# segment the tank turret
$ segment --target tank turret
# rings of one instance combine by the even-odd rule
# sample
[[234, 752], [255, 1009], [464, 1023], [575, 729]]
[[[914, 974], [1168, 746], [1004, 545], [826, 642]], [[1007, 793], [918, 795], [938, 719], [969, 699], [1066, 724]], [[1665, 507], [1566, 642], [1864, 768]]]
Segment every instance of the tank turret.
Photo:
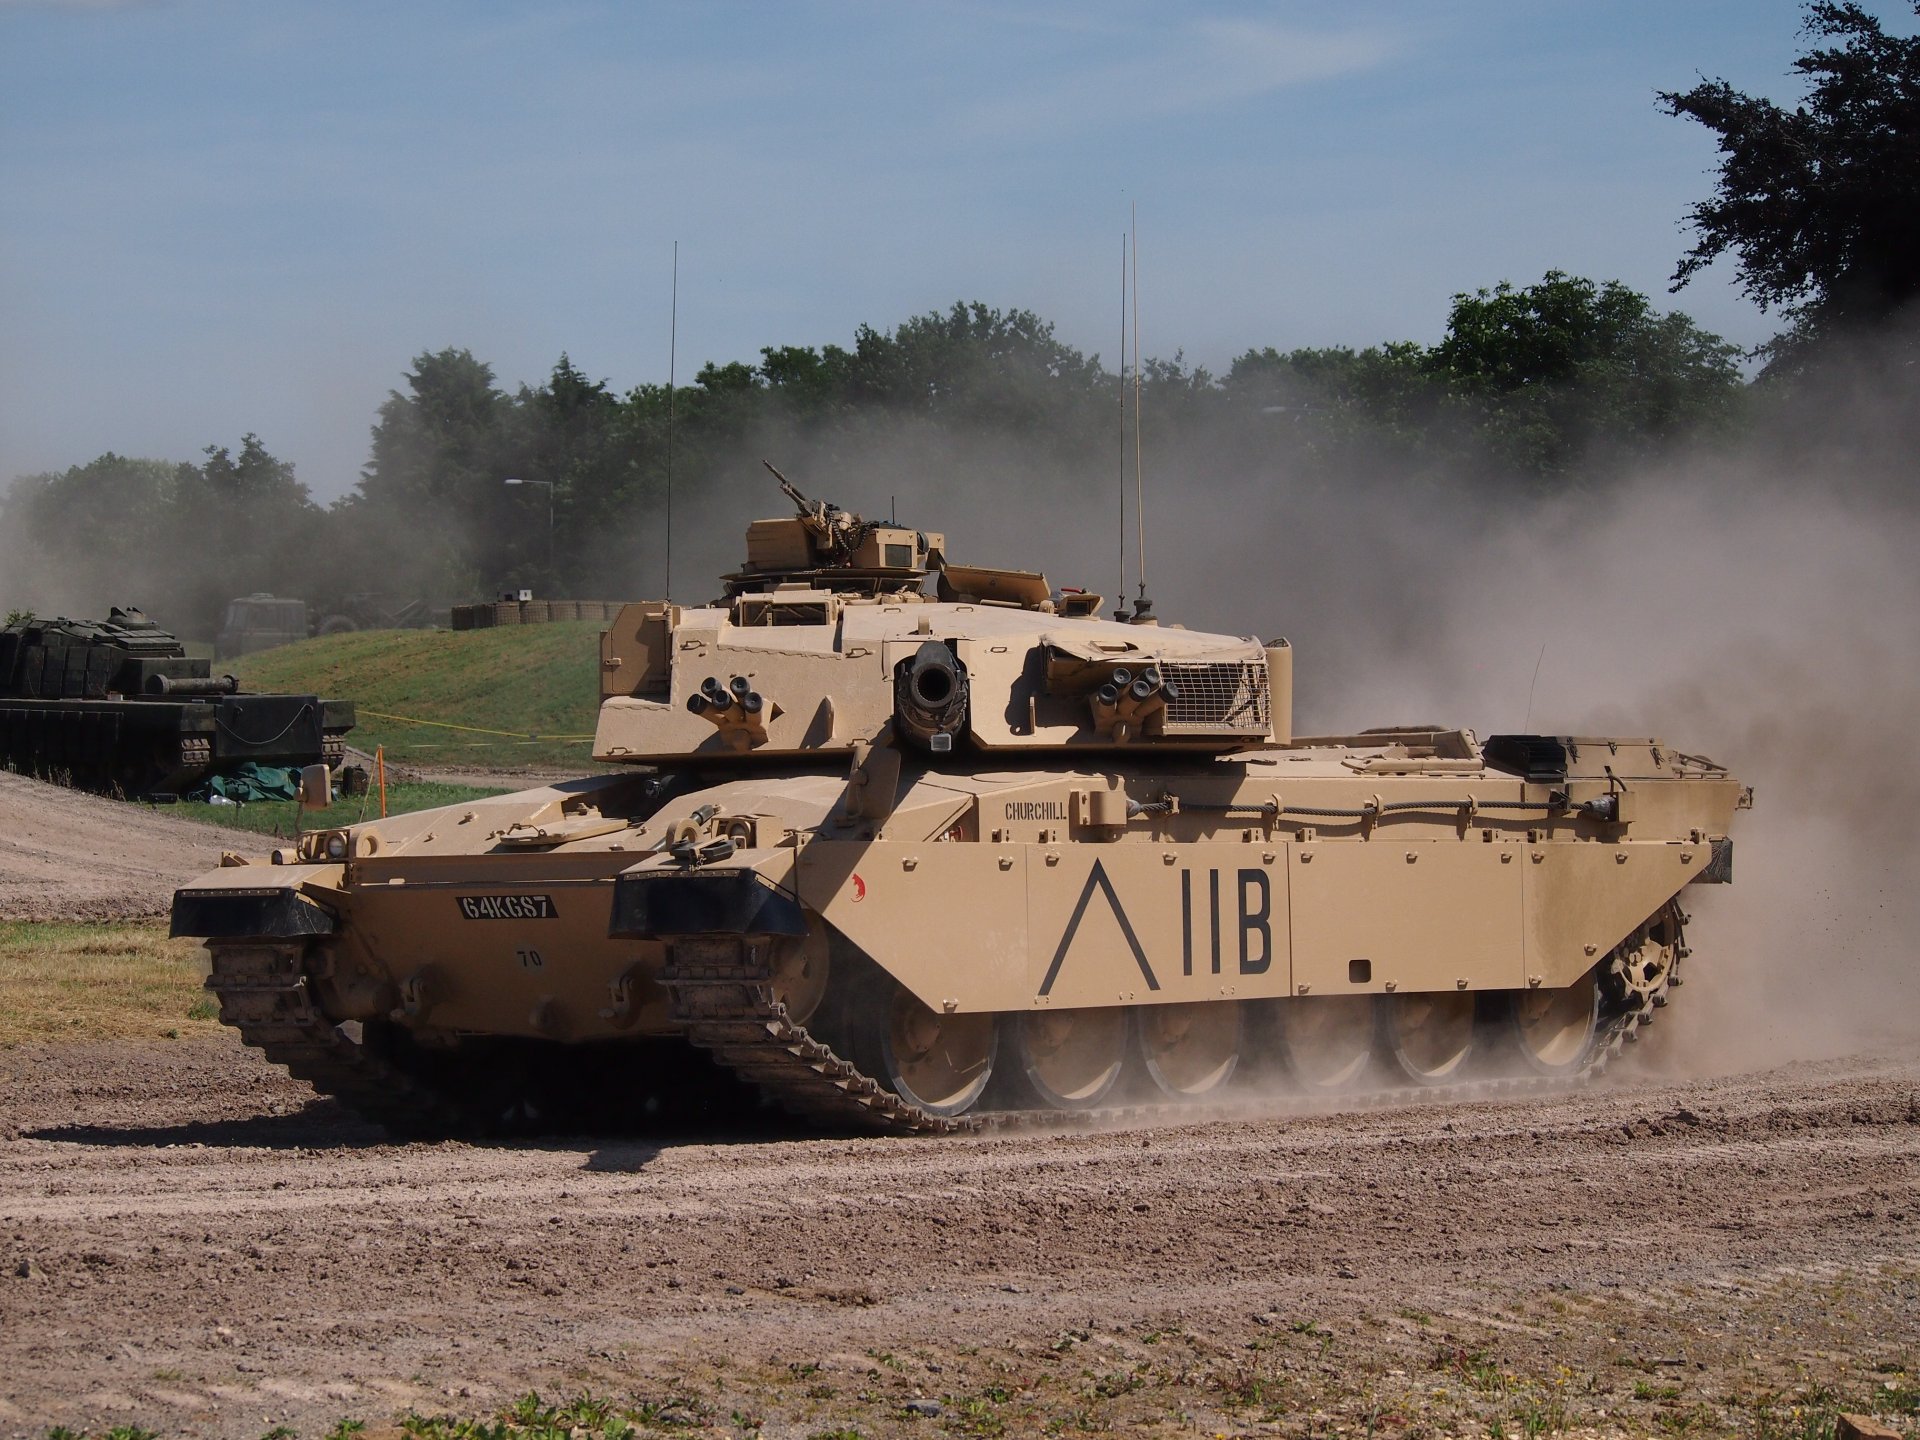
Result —
[[851, 750], [883, 739], [938, 755], [955, 751], [1096, 751], [1149, 746], [1215, 752], [1285, 744], [1291, 735], [1291, 651], [1284, 639], [1273, 642], [1100, 618], [1101, 595], [1075, 590], [1054, 591], [1041, 573], [952, 564], [942, 534], [877, 522], [803, 494], [779, 475], [797, 515], [753, 522], [747, 532], [748, 562], [724, 580], [726, 593], [706, 607], [643, 603], [626, 607], [603, 639], [603, 699], [594, 757], [608, 761], [755, 761]]
[[338, 765], [355, 718], [351, 703], [306, 696], [242, 695], [233, 674], [213, 675], [208, 659], [189, 657], [181, 641], [135, 608], [113, 607], [104, 621], [31, 618], [0, 628], [0, 764], [60, 776], [83, 786], [136, 793], [179, 789], [220, 768], [244, 760], [291, 767], [322, 759]]
[[0, 629], [0, 693], [11, 698], [93, 700], [174, 693], [232, 693], [238, 685], [232, 676], [212, 677], [208, 660], [189, 658], [179, 640], [134, 608], [113, 607], [105, 621], [27, 620]]

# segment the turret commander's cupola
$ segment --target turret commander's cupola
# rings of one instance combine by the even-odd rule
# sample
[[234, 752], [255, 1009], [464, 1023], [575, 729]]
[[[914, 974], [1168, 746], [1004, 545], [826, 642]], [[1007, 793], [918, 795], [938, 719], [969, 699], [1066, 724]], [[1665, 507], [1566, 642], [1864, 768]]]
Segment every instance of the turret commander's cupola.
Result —
[[756, 520], [747, 529], [747, 562], [739, 572], [724, 577], [728, 595], [768, 591], [784, 585], [803, 584], [819, 589], [872, 593], [920, 587], [926, 576], [941, 565], [944, 535], [868, 520], [828, 502], [808, 499], [768, 462], [767, 466], [799, 513], [792, 517]]

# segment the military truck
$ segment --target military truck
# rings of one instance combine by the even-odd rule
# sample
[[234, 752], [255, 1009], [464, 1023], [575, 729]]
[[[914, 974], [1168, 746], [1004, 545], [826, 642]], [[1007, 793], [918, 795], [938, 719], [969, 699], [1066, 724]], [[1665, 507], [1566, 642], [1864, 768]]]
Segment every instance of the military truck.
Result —
[[225, 661], [308, 638], [313, 632], [306, 603], [301, 599], [275, 596], [267, 592], [255, 593], [228, 601], [223, 614], [222, 625], [215, 642], [215, 659]]
[[208, 660], [189, 658], [179, 640], [136, 609], [114, 607], [105, 621], [26, 619], [0, 629], [0, 763], [12, 769], [61, 778], [81, 787], [130, 795], [176, 792], [243, 761], [279, 766], [342, 762], [345, 736], [356, 723], [353, 704], [309, 695], [243, 694], [233, 675], [213, 675]]
[[300, 599], [257, 592], [228, 601], [215, 644], [215, 658], [223, 661], [308, 638], [371, 629], [417, 629], [445, 627], [451, 624], [451, 607], [416, 597], [404, 600], [376, 592], [352, 592], [335, 595], [315, 608]]
[[1127, 1105], [1225, 1104], [1244, 1094], [1325, 1097], [1573, 1082], [1595, 1072], [1651, 1021], [1679, 983], [1689, 894], [1731, 877], [1731, 821], [1751, 796], [1722, 766], [1648, 736], [1492, 735], [1430, 725], [1299, 736], [1292, 727], [1294, 650], [1287, 642], [1158, 626], [1144, 604], [1105, 618], [1101, 596], [1052, 589], [1040, 573], [954, 564], [939, 533], [869, 520], [786, 487], [797, 513], [752, 524], [742, 565], [711, 604], [634, 603], [603, 633], [595, 759], [635, 769], [306, 836], [264, 864], [222, 869], [177, 892], [172, 931], [207, 940], [223, 1020], [292, 1073], [403, 1131], [576, 1124], [588, 1102], [634, 1121], [645, 1103], [745, 1089], [826, 1127], [935, 1133]]

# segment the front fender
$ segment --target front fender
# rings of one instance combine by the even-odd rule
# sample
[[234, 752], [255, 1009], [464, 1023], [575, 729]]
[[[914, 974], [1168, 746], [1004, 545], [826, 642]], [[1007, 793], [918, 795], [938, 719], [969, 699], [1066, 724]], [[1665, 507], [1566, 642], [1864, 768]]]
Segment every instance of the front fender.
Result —
[[731, 861], [704, 867], [690, 867], [674, 862], [650, 860], [623, 873], [616, 880], [608, 932], [613, 938], [640, 939], [692, 935], [806, 935], [808, 926], [792, 883], [792, 851], [781, 849], [739, 852]]
[[212, 872], [175, 891], [171, 914], [170, 935], [206, 939], [288, 939], [332, 934], [336, 926], [333, 914], [301, 892], [308, 882], [329, 879], [337, 882], [340, 866], [238, 866]]

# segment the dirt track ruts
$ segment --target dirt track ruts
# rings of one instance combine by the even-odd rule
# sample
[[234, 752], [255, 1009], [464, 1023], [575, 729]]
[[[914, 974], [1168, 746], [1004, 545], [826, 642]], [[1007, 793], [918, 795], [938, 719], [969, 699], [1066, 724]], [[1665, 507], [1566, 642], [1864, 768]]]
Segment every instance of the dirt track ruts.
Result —
[[[1023, 1344], [1078, 1326], [1173, 1325], [1227, 1333], [1262, 1311], [1315, 1318], [1393, 1363], [1410, 1313], [1516, 1328], [1541, 1346], [1604, 1347], [1616, 1321], [1553, 1340], [1542, 1297], [1636, 1306], [1653, 1344], [1697, 1347], [1701, 1365], [1745, 1363], [1736, 1294], [1792, 1277], [1866, 1274], [1909, 1328], [1884, 1336], [1889, 1357], [1915, 1359], [1920, 1267], [1920, 1053], [1803, 1065], [1735, 1079], [1612, 1084], [1574, 1097], [1092, 1133], [928, 1140], [745, 1139], [721, 1144], [560, 1139], [531, 1145], [395, 1145], [228, 1042], [17, 1051], [0, 1054], [0, 1090], [13, 1138], [0, 1149], [0, 1430], [37, 1435], [47, 1426], [135, 1418], [164, 1430], [252, 1437], [282, 1418], [311, 1436], [342, 1414], [487, 1407], [531, 1387], [617, 1392], [635, 1376], [718, 1356], [737, 1364], [862, 1364], [865, 1351]], [[1865, 1352], [1879, 1333], [1865, 1320], [1848, 1344]]]
[[166, 916], [176, 887], [218, 866], [223, 848], [261, 856], [275, 843], [267, 837], [178, 818], [153, 807], [123, 803], [0, 770], [0, 920], [80, 922]]

